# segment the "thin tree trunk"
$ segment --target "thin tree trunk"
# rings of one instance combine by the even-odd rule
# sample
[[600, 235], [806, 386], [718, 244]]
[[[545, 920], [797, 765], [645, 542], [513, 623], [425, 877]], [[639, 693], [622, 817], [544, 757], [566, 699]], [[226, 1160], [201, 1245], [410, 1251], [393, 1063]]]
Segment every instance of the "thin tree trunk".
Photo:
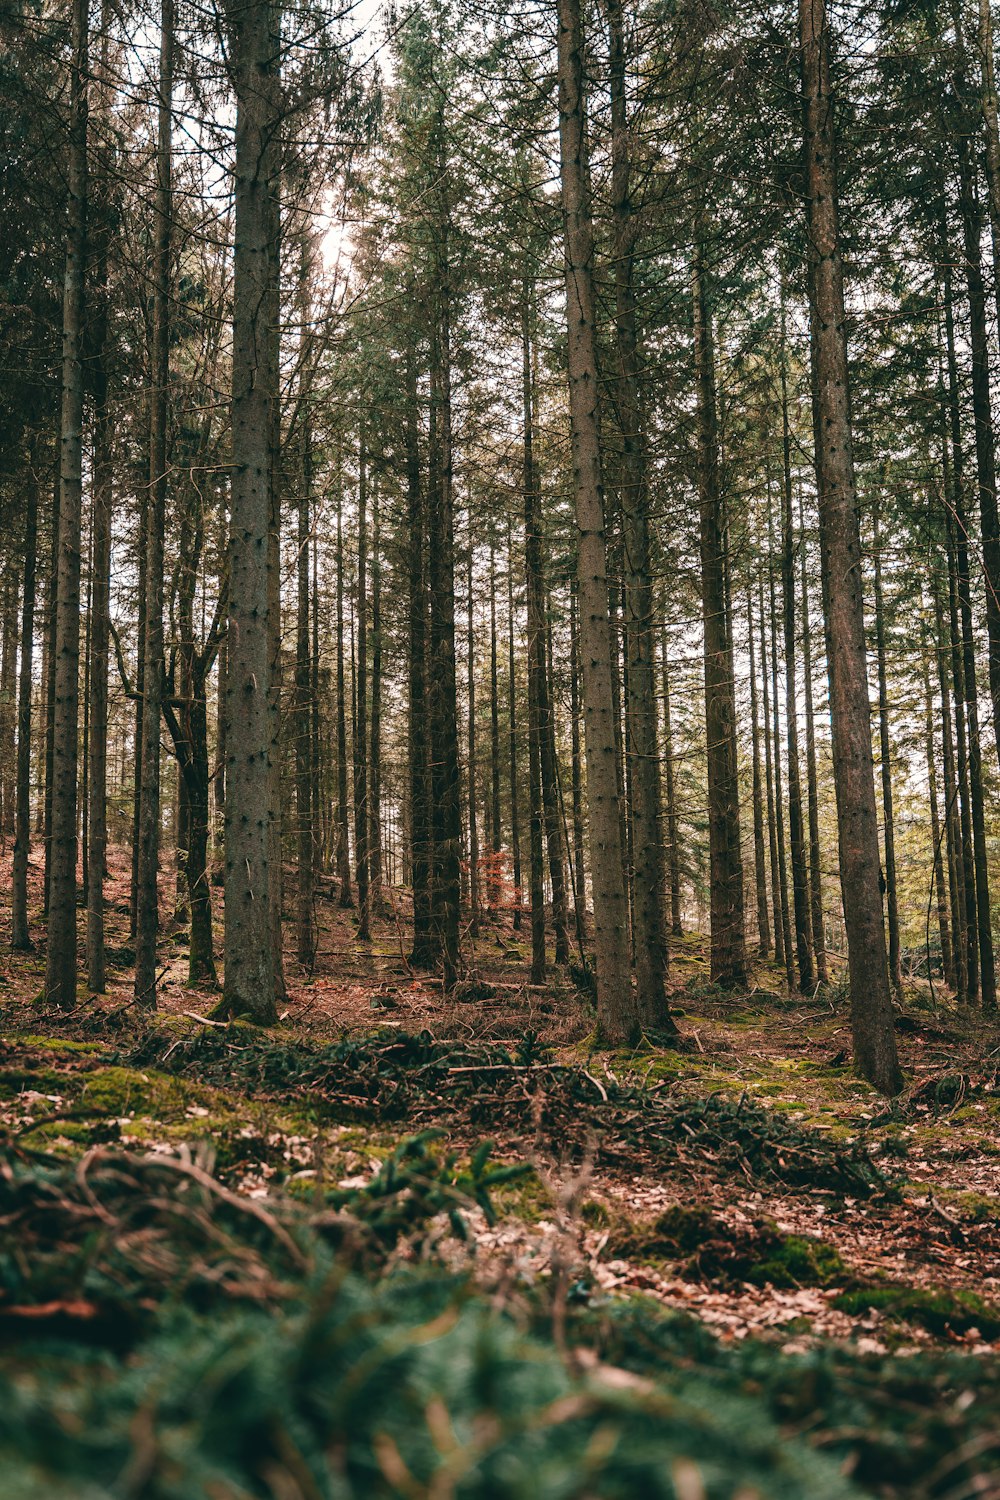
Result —
[[946, 983], [955, 988], [955, 978], [949, 914], [948, 891], [945, 880], [942, 846], [942, 827], [939, 810], [937, 780], [937, 753], [936, 749], [933, 702], [928, 655], [927, 629], [921, 628], [921, 649], [925, 712], [925, 748], [928, 776], [928, 799], [930, 804], [933, 872], [942, 958], [942, 969]]
[[570, 677], [571, 699], [571, 786], [573, 835], [574, 897], [577, 942], [581, 949], [587, 941], [587, 931], [582, 770], [582, 753], [580, 727], [580, 665], [579, 614], [576, 582], [572, 579], [570, 599], [571, 619], [571, 658]]
[[167, 418], [169, 367], [169, 306], [172, 202], [171, 125], [173, 54], [173, 0], [162, 0], [161, 17], [157, 177], [151, 370], [150, 474], [145, 539], [146, 568], [144, 668], [137, 894], [135, 994], [138, 1003], [152, 1009], [156, 1004], [156, 950], [158, 926], [158, 877], [160, 817], [160, 722], [164, 667], [163, 610], [164, 539], [167, 484]]
[[383, 873], [382, 850], [382, 666], [381, 545], [381, 523], [380, 496], [376, 487], [373, 503], [372, 557], [371, 562], [372, 590], [372, 632], [371, 710], [369, 756], [369, 908], [371, 913], [381, 915]]
[[[439, 179], [441, 198], [436, 251], [435, 324], [432, 358], [432, 398], [435, 403], [435, 483], [429, 504], [430, 664], [430, 703], [434, 871], [432, 887], [432, 907], [439, 944], [444, 993], [453, 990], [460, 964], [460, 873], [461, 823], [455, 637], [455, 564], [452, 423], [450, 210], [447, 171], [442, 161]], [[436, 134], [443, 134], [443, 119], [439, 116]], [[437, 151], [443, 159], [444, 147], [440, 139]]]
[[760, 729], [754, 646], [752, 595], [748, 588], [747, 604], [751, 709], [753, 813], [756, 886], [759, 942], [759, 951], [762, 958], [769, 958], [772, 950], [770, 923], [767, 896], [766, 855], [763, 824], [764, 820], [760, 747]]
[[810, 902], [813, 946], [818, 983], [824, 984], [828, 981], [822, 887], [822, 861], [819, 820], [819, 803], [812, 661], [810, 611], [807, 571], [807, 552], [800, 490], [799, 499], [799, 526], [801, 541], [801, 595], [803, 664], [805, 697], [810, 879]]
[[884, 609], [878, 503], [877, 499], [873, 516], [874, 543], [875, 614], [879, 703], [879, 734], [884, 823], [885, 882], [889, 940], [889, 975], [895, 994], [902, 1002], [902, 982], [899, 917], [896, 872], [894, 816], [891, 765], [891, 743], [888, 702]]
[[758, 607], [760, 630], [760, 660], [767, 813], [768, 844], [774, 935], [774, 963], [783, 969], [785, 962], [784, 925], [782, 921], [781, 894], [774, 787], [773, 750], [771, 729], [769, 673], [765, 620], [766, 614], [762, 572], [758, 577]]
[[411, 876], [413, 896], [413, 945], [410, 961], [417, 968], [432, 968], [438, 959], [432, 919], [430, 886], [431, 864], [430, 766], [429, 761], [426, 618], [427, 614], [427, 588], [424, 539], [426, 523], [425, 501], [420, 479], [419, 424], [416, 364], [411, 334], [406, 356], [407, 401], [406, 436], [409, 592], [408, 607], [409, 639], [409, 708], [408, 721], [409, 749]]
[[474, 605], [473, 582], [473, 549], [470, 535], [467, 559], [467, 784], [469, 841], [469, 883], [470, 915], [469, 934], [473, 939], [479, 936], [480, 910], [481, 904], [479, 838], [477, 811], [477, 747], [476, 724]]
[[500, 887], [500, 864], [502, 845], [501, 766], [499, 703], [498, 647], [496, 598], [496, 566], [495, 549], [491, 544], [490, 559], [490, 680], [491, 684], [490, 705], [490, 766], [491, 778], [490, 847], [491, 853], [487, 900], [491, 917], [495, 918], [499, 903]]
[[50, 862], [48, 889], [48, 933], [45, 990], [48, 1001], [67, 1010], [77, 1004], [77, 799], [82, 478], [84, 378], [83, 355], [87, 221], [88, 0], [73, 0], [68, 175], [68, 226], [63, 300], [62, 397], [60, 428], [60, 488], [53, 652], [54, 693], [53, 698]]
[[768, 501], [769, 540], [770, 546], [768, 562], [771, 688], [772, 724], [768, 727], [773, 739], [774, 775], [774, 788], [779, 885], [777, 911], [780, 918], [786, 978], [789, 990], [795, 988], [794, 956], [792, 942], [788, 889], [781, 751], [780, 702], [778, 683], [778, 646], [776, 589], [773, 564], [774, 540], [771, 519], [769, 494]]
[[[977, 164], [972, 133], [972, 109], [966, 109], [970, 129], [959, 128], [956, 137], [960, 215], [962, 224], [966, 290], [969, 308], [969, 340], [971, 347], [972, 404], [985, 592], [989, 679], [994, 722], [1000, 724], [1000, 514], [997, 499], [997, 475], [995, 434], [991, 402], [986, 295], [982, 263], [982, 212], [976, 189]], [[959, 48], [959, 64], [955, 87], [961, 98], [965, 90], [961, 21], [956, 10], [956, 26]], [[987, 965], [981, 961], [984, 1009], [993, 1009], [995, 1002], [988, 997]], [[996, 748], [1000, 755], [1000, 735], [995, 736]], [[991, 151], [989, 129], [987, 131], [987, 152]]]
[[368, 825], [368, 740], [367, 597], [367, 457], [365, 431], [362, 423], [359, 450], [358, 518], [358, 561], [355, 609], [356, 623], [356, 669], [354, 675], [356, 709], [353, 748], [354, 833], [355, 837], [355, 875], [358, 897], [358, 938], [366, 942], [370, 937]]
[[345, 910], [353, 907], [349, 835], [348, 766], [346, 719], [346, 685], [344, 639], [344, 569], [342, 523], [342, 469], [338, 453], [336, 481], [337, 571], [336, 633], [337, 717], [337, 760], [336, 865], [339, 884], [339, 906]]
[[[960, 805], [967, 808], [967, 800], [963, 803], [956, 762], [955, 736], [952, 725], [952, 696], [949, 690], [948, 660], [951, 656], [950, 646], [946, 647], [942, 605], [937, 577], [932, 574], [932, 586], [935, 615], [935, 641], [939, 690], [942, 704], [943, 767], [945, 792], [945, 814], [948, 832], [949, 880], [956, 998], [959, 1004], [968, 1004], [968, 950], [966, 884], [962, 823]], [[956, 722], [961, 709], [956, 690], [955, 715]]]
[[864, 623], [860, 541], [853, 459], [842, 261], [837, 200], [834, 106], [830, 77], [830, 42], [825, 0], [800, 0], [810, 291], [817, 470], [835, 777], [843, 900], [848, 949], [855, 1065], [868, 1081], [890, 1096], [903, 1087], [893, 1025], [879, 887], [879, 858]]
[[813, 959], [805, 832], [801, 790], [796, 681], [796, 593], [791, 444], [787, 382], [787, 350], [785, 320], [785, 291], [781, 287], [781, 350], [780, 375], [783, 443], [782, 536], [782, 584], [785, 658], [785, 685], [789, 830], [795, 934], [799, 990], [808, 993], [816, 983]]
[[565, 250], [571, 448], [578, 541], [578, 567], [586, 747], [598, 1021], [602, 1033], [609, 1042], [636, 1038], [645, 1020], [633, 992], [629, 965], [628, 912], [622, 870], [623, 858], [616, 775], [611, 636], [609, 615], [603, 480], [598, 425], [599, 396], [593, 275], [593, 232], [589, 193], [583, 61], [584, 44], [580, 0], [558, 0], [558, 72], [561, 184]]
[[521, 302], [522, 364], [524, 547], [528, 648], [527, 662], [529, 789], [529, 894], [532, 943], [531, 982], [537, 986], [544, 981], [546, 966], [546, 940], [545, 933], [542, 763], [541, 742], [542, 692], [544, 681], [543, 605], [540, 572], [541, 542], [537, 482], [533, 457], [534, 441], [534, 415], [529, 286], [525, 277]]
[[[317, 935], [314, 911], [315, 845], [313, 823], [319, 808], [314, 802], [310, 593], [310, 545], [313, 492], [313, 436], [310, 393], [305, 372], [304, 350], [299, 350], [303, 373], [300, 377], [301, 417], [300, 487], [297, 514], [296, 687], [295, 772], [297, 840], [297, 955], [300, 963], [311, 971], [315, 963]], [[311, 308], [311, 289], [314, 270], [314, 246], [310, 226], [302, 229], [300, 245], [299, 285], [300, 339], [304, 343], [308, 336]]]
[[273, 340], [267, 324], [273, 301], [277, 248], [272, 200], [277, 177], [276, 134], [278, 115], [278, 11], [270, 0], [230, 8], [231, 56], [237, 102], [235, 182], [236, 220], [234, 274], [232, 457], [228, 663], [226, 687], [227, 737], [225, 847], [225, 1010], [267, 1025], [276, 1020], [276, 956], [272, 905], [273, 805], [274, 702], [271, 690], [272, 624], [269, 614], [269, 556], [271, 552], [274, 420], [278, 372], [273, 366]]
[[38, 509], [38, 478], [34, 463], [35, 454], [33, 444], [28, 463], [24, 545], [24, 584], [22, 594], [21, 651], [18, 697], [15, 833], [12, 874], [12, 948], [16, 951], [30, 951], [32, 944], [28, 920], [28, 869], [30, 839], [31, 710]]
[[664, 620], [662, 642], [662, 669], [664, 716], [664, 786], [666, 801], [666, 818], [671, 914], [671, 936], [683, 936], [681, 900], [681, 881], [679, 823], [677, 807], [671, 705], [671, 677], [669, 661], [670, 652], [666, 621]]
[[508, 708], [512, 873], [514, 892], [513, 930], [520, 930], [522, 923], [522, 884], [519, 791], [518, 738], [516, 704], [515, 625], [512, 521], [508, 513], [507, 533], [508, 655]]
[[[102, 993], [106, 987], [105, 957], [104, 882], [107, 858], [107, 768], [110, 568], [113, 479], [110, 418], [105, 357], [106, 317], [102, 309], [98, 326], [94, 397], [95, 423], [93, 498], [92, 591], [90, 618], [90, 676], [89, 799], [87, 949], [88, 983], [92, 991]], [[106, 288], [106, 273], [99, 278]]]
[[634, 281], [636, 222], [631, 185], [630, 143], [627, 99], [625, 18], [623, 0], [607, 0], [610, 52], [613, 254], [615, 270], [615, 329], [618, 360], [617, 403], [623, 443], [621, 496], [624, 554], [627, 677], [626, 730], [631, 772], [631, 816], [635, 962], [638, 1006], [649, 1024], [672, 1029], [664, 983], [668, 960], [665, 926], [665, 881], [657, 703], [655, 682], [653, 598], [646, 445], [640, 389], [640, 361]]
[[961, 663], [967, 748], [966, 764], [972, 832], [971, 837], [972, 860], [966, 871], [967, 904], [972, 896], [975, 904], [968, 904], [968, 962], [970, 1003], [978, 999], [984, 1009], [993, 1010], [996, 1004], [995, 973], [991, 919], [975, 653], [968, 552], [968, 529], [964, 506], [964, 458], [961, 441], [960, 408], [950, 267], [945, 261], [945, 316], [953, 485], [949, 522], [955, 555], [956, 635]]
[[744, 928], [743, 872], [740, 833], [733, 656], [727, 625], [724, 545], [721, 509], [713, 334], [700, 247], [696, 249], [692, 270], [695, 375], [697, 390], [698, 462], [707, 757], [711, 883], [711, 980], [725, 987], [741, 987], [747, 982]]
[[0, 667], [0, 849], [5, 849], [7, 838], [13, 835], [14, 829], [15, 686], [18, 631], [18, 573], [11, 557], [4, 572], [4, 593], [2, 641], [2, 663]]

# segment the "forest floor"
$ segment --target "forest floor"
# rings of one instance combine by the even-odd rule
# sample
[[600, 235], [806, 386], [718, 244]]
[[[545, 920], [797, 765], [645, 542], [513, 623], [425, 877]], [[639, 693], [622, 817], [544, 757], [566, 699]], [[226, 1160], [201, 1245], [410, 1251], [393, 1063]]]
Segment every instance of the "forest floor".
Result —
[[[780, 1358], [836, 1347], [861, 1360], [961, 1357], [995, 1388], [1000, 1359], [1000, 1026], [956, 1009], [943, 989], [910, 983], [895, 1022], [908, 1088], [890, 1105], [852, 1073], [845, 987], [833, 983], [809, 997], [789, 993], [775, 966], [759, 963], [747, 994], [722, 994], [708, 982], [703, 942], [691, 936], [674, 943], [669, 987], [680, 1043], [653, 1038], [628, 1051], [596, 1048], [589, 1001], [557, 972], [540, 988], [526, 983], [529, 932], [514, 932], [508, 913], [464, 943], [469, 972], [452, 999], [405, 961], [408, 916], [402, 896], [391, 892], [369, 943], [358, 943], [355, 919], [324, 892], [317, 903], [321, 945], [312, 975], [287, 958], [288, 997], [272, 1032], [211, 1020], [212, 992], [186, 986], [186, 932], [168, 919], [173, 877], [162, 877], [164, 928], [158, 1013], [139, 1013], [132, 999], [125, 863], [113, 855], [110, 884], [108, 993], [61, 1015], [43, 1004], [43, 953], [0, 955], [0, 1125], [7, 1162], [76, 1164], [168, 1154], [251, 1205], [290, 1200], [314, 1210], [334, 1198], [346, 1211], [415, 1162], [405, 1188], [412, 1206], [388, 1229], [393, 1264], [434, 1261], [502, 1300], [545, 1287], [554, 1340], [561, 1348], [573, 1308], [614, 1304], [690, 1314], [726, 1347], [764, 1343]], [[947, 1459], [960, 1437], [933, 1445], [919, 1483], [889, 1481], [876, 1464], [869, 1493], [994, 1495], [1000, 1442], [992, 1407], [989, 1438], [961, 1429], [978, 1456], [955, 1476]], [[0, 1330], [84, 1325], [101, 1299], [54, 1283], [17, 1292], [0, 1277]], [[0, 862], [0, 894], [9, 891], [9, 857]], [[975, 1401], [955, 1387], [956, 1414]], [[844, 1466], [866, 1478], [855, 1451]]]

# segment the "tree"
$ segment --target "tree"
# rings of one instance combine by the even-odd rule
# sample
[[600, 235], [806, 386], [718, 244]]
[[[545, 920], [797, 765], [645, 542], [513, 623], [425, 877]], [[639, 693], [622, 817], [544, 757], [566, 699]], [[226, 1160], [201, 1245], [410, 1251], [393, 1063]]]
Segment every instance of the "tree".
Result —
[[842, 260], [837, 199], [835, 114], [830, 74], [830, 40], [825, 0], [800, 0], [800, 34], [804, 112], [810, 305], [813, 346], [813, 381], [821, 548], [843, 901], [848, 947], [855, 1063], [864, 1078], [889, 1095], [899, 1092], [902, 1082], [893, 1027], [879, 886], [879, 858], [864, 629], [860, 537], [856, 506]]
[[276, 277], [276, 229], [272, 206], [277, 168], [279, 13], [272, 0], [251, 0], [228, 10], [233, 81], [237, 103], [235, 178], [236, 214], [233, 307], [232, 477], [231, 493], [226, 711], [228, 724], [225, 829], [225, 956], [224, 1007], [230, 1015], [244, 1014], [262, 1025], [276, 1020], [276, 963], [271, 907], [271, 826], [276, 814], [271, 798], [271, 757], [274, 740], [268, 584], [268, 536], [270, 527], [274, 429], [272, 407], [277, 398], [277, 376], [267, 322], [270, 290]]

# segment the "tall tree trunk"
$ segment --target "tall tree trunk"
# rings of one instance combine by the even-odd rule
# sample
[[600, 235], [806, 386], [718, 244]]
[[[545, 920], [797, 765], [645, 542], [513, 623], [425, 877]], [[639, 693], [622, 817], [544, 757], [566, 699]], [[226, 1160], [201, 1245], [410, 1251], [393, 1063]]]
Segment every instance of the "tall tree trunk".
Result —
[[382, 800], [382, 654], [383, 650], [381, 590], [381, 517], [379, 492], [376, 487], [373, 500], [372, 556], [371, 563], [372, 587], [372, 633], [371, 714], [369, 754], [369, 908], [372, 913], [381, 914], [383, 873]]
[[[92, 590], [90, 617], [90, 657], [89, 816], [87, 901], [87, 953], [88, 983], [92, 991], [100, 993], [106, 989], [105, 955], [104, 884], [107, 856], [107, 749], [108, 727], [109, 613], [112, 496], [113, 490], [111, 419], [108, 403], [107, 376], [105, 352], [106, 316], [103, 307], [98, 322], [94, 388], [95, 426], [93, 495]], [[100, 275], [102, 295], [106, 295], [106, 261], [104, 274]]]
[[773, 563], [774, 543], [769, 493], [768, 501], [769, 542], [770, 546], [768, 564], [771, 689], [772, 723], [769, 729], [773, 739], [774, 791], [779, 884], [777, 910], [781, 925], [783, 951], [787, 984], [791, 991], [795, 985], [795, 978], [788, 890], [781, 752], [780, 703], [778, 680], [778, 642], [776, 589]]
[[549, 601], [546, 591], [542, 619], [543, 645], [543, 670], [540, 683], [540, 726], [541, 778], [550, 886], [552, 898], [552, 916], [554, 936], [554, 958], [557, 966], [569, 963], [568, 917], [566, 875], [560, 814], [560, 793], [556, 744], [551, 633], [548, 625]]
[[345, 910], [353, 907], [349, 836], [348, 765], [346, 719], [346, 684], [344, 638], [344, 569], [342, 523], [343, 479], [340, 458], [338, 453], [336, 480], [337, 574], [336, 628], [337, 762], [336, 864], [339, 887], [339, 906]]
[[490, 847], [491, 855], [487, 898], [490, 915], [495, 918], [500, 898], [500, 864], [502, 845], [501, 769], [497, 617], [496, 602], [496, 567], [495, 548], [491, 543], [490, 560], [490, 728], [491, 732], [490, 745], [491, 800], [490, 805]]
[[413, 946], [409, 962], [416, 968], [432, 968], [438, 959], [432, 920], [430, 882], [432, 855], [430, 844], [431, 833], [426, 624], [427, 610], [427, 590], [425, 545], [426, 511], [420, 475], [418, 395], [415, 353], [411, 334], [406, 355], [407, 406], [405, 435], [407, 472], [409, 679], [408, 746], [409, 751], [411, 871], [413, 898]]
[[358, 521], [358, 560], [355, 616], [357, 649], [356, 670], [354, 675], [356, 707], [353, 753], [354, 828], [355, 840], [355, 875], [358, 897], [358, 938], [366, 942], [370, 937], [368, 824], [368, 746], [367, 593], [367, 489], [368, 485], [366, 439], [362, 423], [359, 446]]
[[806, 540], [800, 490], [799, 499], [799, 526], [801, 541], [801, 592], [803, 664], [805, 697], [810, 879], [810, 903], [813, 947], [818, 982], [825, 984], [828, 980], [822, 886], [822, 860], [819, 821], [819, 804], [810, 618]]
[[77, 797], [83, 446], [82, 442], [84, 387], [83, 355], [88, 179], [87, 149], [89, 0], [73, 0], [68, 173], [68, 223], [63, 301], [62, 396], [60, 427], [60, 487], [53, 651], [54, 680], [52, 742], [50, 870], [48, 888], [48, 934], [45, 988], [47, 1000], [65, 1009], [76, 1006], [77, 903]]
[[473, 547], [470, 533], [467, 557], [467, 784], [469, 841], [469, 881], [470, 915], [469, 933], [472, 938], [478, 937], [481, 905], [479, 836], [477, 810], [477, 747], [476, 724], [474, 602], [473, 583]]
[[[314, 911], [315, 849], [313, 824], [319, 810], [313, 799], [314, 786], [310, 593], [310, 541], [312, 526], [313, 478], [313, 427], [304, 348], [300, 349], [300, 468], [297, 519], [297, 565], [295, 698], [295, 775], [297, 842], [297, 957], [310, 972], [315, 964], [317, 934]], [[300, 243], [299, 290], [300, 340], [304, 346], [310, 326], [312, 281], [314, 274], [314, 243], [310, 227], [303, 227]]]
[[558, 73], [561, 185], [564, 233], [571, 448], [578, 541], [578, 568], [590, 838], [598, 1023], [608, 1041], [631, 1040], [639, 1034], [645, 1018], [633, 992], [629, 963], [628, 921], [616, 774], [611, 632], [609, 614], [603, 482], [598, 423], [599, 392], [593, 275], [593, 230], [590, 204], [583, 62], [584, 44], [580, 0], [558, 0]]
[[32, 444], [27, 471], [27, 484], [24, 543], [24, 584], [22, 592], [21, 653], [18, 689], [15, 835], [12, 872], [12, 948], [16, 951], [30, 951], [32, 944], [28, 921], [28, 864], [30, 849], [31, 698], [34, 643], [38, 499], [39, 480], [35, 467], [35, 450]]
[[890, 1096], [903, 1087], [893, 1025], [879, 887], [879, 855], [863, 608], [860, 537], [856, 505], [842, 263], [837, 201], [835, 116], [830, 76], [830, 43], [825, 0], [800, 0], [800, 9], [815, 422], [821, 544], [842, 891], [848, 951], [855, 1064], [864, 1078]]
[[2, 663], [0, 667], [0, 849], [5, 849], [7, 839], [14, 831], [15, 686], [18, 631], [18, 574], [12, 557], [4, 571], [4, 589], [2, 643]]
[[587, 940], [586, 894], [584, 844], [585, 840], [583, 806], [582, 765], [580, 722], [580, 664], [579, 613], [576, 581], [571, 580], [571, 654], [570, 677], [571, 703], [571, 782], [573, 841], [574, 896], [577, 945], [582, 948]]
[[992, 935], [975, 652], [968, 551], [968, 529], [964, 506], [964, 458], [961, 441], [960, 407], [950, 267], [945, 263], [945, 318], [953, 490], [948, 520], [955, 560], [956, 629], [955, 638], [961, 663], [967, 748], [966, 764], [972, 832], [971, 838], [972, 860], [966, 869], [969, 1001], [979, 999], [984, 1009], [992, 1010], [996, 1004], [995, 970]]
[[925, 714], [925, 751], [928, 775], [928, 795], [931, 817], [932, 863], [942, 961], [942, 969], [946, 983], [955, 988], [955, 977], [948, 900], [948, 889], [945, 878], [942, 845], [943, 832], [939, 810], [937, 780], [937, 758], [932, 690], [928, 654], [928, 642], [926, 628], [921, 629], [921, 651]]
[[[961, 132], [958, 137], [959, 185], [959, 204], [962, 222], [971, 350], [972, 400], [985, 593], [989, 675], [994, 722], [1000, 723], [1000, 526], [996, 490], [997, 480], [995, 440], [991, 401], [985, 289], [982, 268], [981, 244], [982, 214], [976, 198], [974, 161], [969, 139]], [[988, 1004], [984, 987], [983, 1007], [993, 1008]], [[1000, 734], [995, 739], [1000, 754]]]
[[513, 929], [520, 930], [522, 923], [522, 885], [518, 745], [516, 701], [514, 578], [512, 524], [509, 513], [507, 519], [507, 542], [508, 648], [508, 704], [510, 795], [512, 874], [514, 889]]
[[772, 950], [770, 923], [767, 896], [766, 861], [760, 744], [760, 733], [756, 671], [754, 655], [754, 638], [752, 594], [748, 588], [747, 605], [751, 710], [753, 815], [759, 951], [762, 958], [769, 958]]
[[758, 607], [760, 630], [760, 659], [767, 814], [768, 844], [774, 935], [774, 963], [784, 968], [786, 952], [784, 933], [786, 925], [782, 920], [781, 885], [774, 787], [773, 746], [771, 732], [769, 670], [765, 620], [766, 615], [762, 572], [758, 577]]
[[537, 480], [534, 462], [534, 413], [531, 347], [531, 308], [529, 284], [525, 277], [521, 302], [522, 364], [524, 544], [528, 649], [527, 662], [529, 791], [529, 896], [532, 943], [531, 982], [537, 986], [544, 981], [546, 966], [546, 938], [545, 934], [542, 764], [541, 747], [542, 690], [544, 682], [544, 655], [542, 588], [540, 576], [541, 543]]
[[902, 1001], [902, 980], [895, 847], [895, 837], [891, 761], [891, 749], [886, 662], [886, 646], [878, 502], [876, 498], [873, 520], [876, 644], [879, 699], [879, 734], [884, 823], [885, 882], [889, 940], [889, 970], [891, 983], [898, 998]]
[[740, 834], [733, 657], [727, 622], [723, 528], [721, 503], [712, 323], [699, 245], [695, 252], [692, 271], [695, 376], [697, 391], [698, 469], [704, 656], [711, 885], [711, 978], [724, 987], [740, 987], [747, 983], [744, 929], [743, 873]]
[[441, 161], [435, 273], [435, 332], [432, 351], [432, 400], [435, 405], [435, 482], [429, 504], [430, 664], [430, 700], [434, 871], [432, 887], [432, 906], [440, 950], [444, 993], [454, 988], [460, 961], [460, 866], [461, 824], [455, 636], [455, 563], [452, 422], [450, 206], [448, 200], [448, 174], [444, 163], [443, 118], [439, 117], [436, 128]]
[[671, 936], [683, 936], [681, 900], [681, 881], [679, 823], [677, 805], [671, 707], [671, 677], [669, 661], [670, 653], [666, 621], [664, 620], [662, 642], [662, 669], [664, 716], [664, 786], [666, 802], [666, 817], [671, 913]]
[[230, 1014], [245, 1014], [261, 1025], [276, 1020], [276, 956], [271, 893], [274, 807], [271, 762], [275, 738], [271, 686], [271, 623], [269, 615], [269, 554], [271, 549], [274, 421], [273, 404], [277, 399], [277, 371], [273, 366], [273, 341], [267, 323], [272, 304], [277, 249], [272, 201], [277, 177], [276, 134], [280, 106], [278, 96], [278, 10], [271, 0], [251, 0], [250, 4], [230, 6], [231, 56], [237, 102], [235, 181], [236, 220], [234, 278], [232, 441], [232, 484], [230, 530], [229, 646], [226, 688], [227, 738], [225, 849], [225, 957], [224, 1006]]
[[150, 431], [150, 475], [145, 538], [146, 569], [144, 661], [137, 895], [135, 997], [140, 1004], [153, 1009], [156, 1003], [156, 950], [158, 926], [158, 879], [160, 815], [160, 721], [164, 669], [163, 604], [164, 541], [167, 483], [167, 423], [169, 368], [169, 316], [172, 192], [171, 116], [173, 57], [173, 0], [162, 0], [161, 18], [156, 210], [151, 364]]
[[812, 990], [815, 984], [805, 835], [800, 778], [796, 675], [796, 589], [793, 517], [792, 453], [787, 382], [787, 348], [785, 322], [785, 290], [781, 287], [781, 350], [780, 373], [782, 416], [783, 482], [782, 493], [782, 584], [785, 658], [785, 685], [789, 829], [795, 934], [799, 989], [804, 992]]
[[[957, 723], [962, 707], [955, 683], [955, 733], [952, 728], [952, 697], [949, 687], [948, 661], [952, 659], [952, 643], [946, 644], [941, 597], [937, 576], [931, 575], [935, 616], [935, 639], [939, 690], [941, 698], [944, 759], [943, 764], [946, 800], [945, 814], [948, 825], [949, 865], [956, 998], [959, 1004], [968, 1004], [969, 993], [966, 870], [962, 812], [968, 809], [967, 784], [960, 784], [955, 743], [958, 732]], [[969, 842], [971, 855], [971, 821]], [[964, 726], [962, 732], [964, 757]]]
[[615, 270], [615, 327], [618, 362], [617, 403], [623, 443], [621, 495], [624, 553], [627, 675], [626, 734], [630, 758], [635, 961], [639, 1009], [650, 1024], [672, 1028], [664, 984], [668, 958], [665, 925], [665, 881], [657, 703], [655, 684], [653, 598], [646, 445], [640, 389], [640, 359], [634, 286], [636, 222], [632, 193], [626, 69], [627, 65], [623, 0], [607, 0], [610, 48], [613, 255]]

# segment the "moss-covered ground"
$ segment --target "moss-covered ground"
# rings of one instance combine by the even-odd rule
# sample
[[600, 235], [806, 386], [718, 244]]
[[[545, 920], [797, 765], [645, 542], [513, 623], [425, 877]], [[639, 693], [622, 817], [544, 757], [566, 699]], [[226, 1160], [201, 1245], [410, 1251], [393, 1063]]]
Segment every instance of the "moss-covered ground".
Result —
[[[701, 941], [689, 936], [672, 955], [671, 1004], [682, 1037], [676, 1046], [653, 1036], [626, 1050], [598, 1046], [589, 998], [556, 970], [543, 988], [527, 985], [520, 937], [499, 920], [469, 953], [470, 980], [455, 998], [406, 966], [391, 910], [376, 924], [373, 944], [358, 944], [351, 914], [323, 902], [322, 966], [306, 975], [287, 960], [288, 998], [280, 1024], [268, 1032], [212, 1020], [213, 995], [187, 987], [184, 940], [171, 941], [156, 1014], [139, 1012], [132, 1002], [127, 933], [120, 932], [107, 995], [81, 993], [76, 1011], [56, 1015], [39, 998], [43, 954], [6, 955], [0, 966], [0, 1123], [8, 1158], [20, 1171], [40, 1162], [87, 1174], [111, 1152], [129, 1161], [170, 1158], [208, 1175], [241, 1200], [341, 1219], [361, 1193], [385, 1203], [381, 1235], [403, 1261], [432, 1257], [448, 1274], [469, 1275], [491, 1298], [548, 1298], [558, 1347], [568, 1320], [639, 1305], [649, 1317], [691, 1317], [726, 1349], [760, 1342], [775, 1358], [966, 1359], [970, 1383], [1000, 1351], [1000, 1157], [996, 1027], [921, 985], [909, 986], [896, 1023], [908, 1086], [890, 1105], [852, 1071], [847, 996], [842, 983], [806, 996], [790, 994], [775, 967], [761, 965], [746, 993], [725, 994], [709, 983]], [[0, 1321], [10, 1339], [12, 1288], [0, 1286]], [[427, 1212], [441, 1229], [415, 1235]], [[463, 1240], [451, 1218], [460, 1203]]]

